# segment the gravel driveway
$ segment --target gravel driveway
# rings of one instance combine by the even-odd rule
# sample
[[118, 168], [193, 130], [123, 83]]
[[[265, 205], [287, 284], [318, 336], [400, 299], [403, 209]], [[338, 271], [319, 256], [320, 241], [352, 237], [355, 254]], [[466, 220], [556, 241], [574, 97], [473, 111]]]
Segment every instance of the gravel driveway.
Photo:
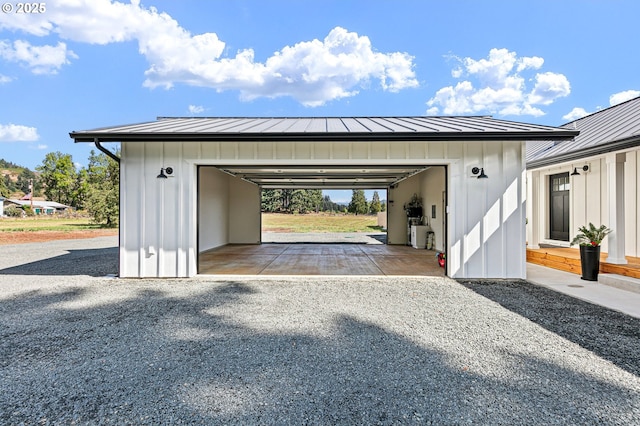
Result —
[[640, 420], [640, 320], [582, 302], [524, 282], [477, 283], [438, 278], [353, 277], [348, 279], [319, 277], [242, 279], [122, 280], [105, 277], [116, 270], [115, 238], [0, 247], [0, 424], [402, 424], [638, 424]]

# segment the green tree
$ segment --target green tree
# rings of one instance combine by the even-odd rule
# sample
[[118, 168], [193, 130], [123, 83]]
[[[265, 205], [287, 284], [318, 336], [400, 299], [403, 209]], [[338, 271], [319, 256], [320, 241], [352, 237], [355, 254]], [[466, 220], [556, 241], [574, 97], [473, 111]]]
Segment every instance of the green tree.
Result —
[[83, 168], [78, 171], [73, 187], [72, 194], [73, 204], [75, 208], [80, 209], [84, 209], [88, 195], [89, 195], [90, 187], [88, 176], [88, 169]]
[[26, 194], [29, 194], [31, 190], [30, 186], [33, 182], [33, 190], [34, 196], [42, 196], [42, 184], [34, 172], [24, 167], [20, 173], [17, 180], [16, 185], [16, 190], [21, 191]]
[[352, 190], [352, 198], [349, 204], [348, 208], [348, 212], [356, 214], [356, 215], [361, 214], [365, 214], [368, 212], [369, 208], [364, 191], [365, 190]]
[[42, 164], [35, 169], [40, 172], [42, 181], [44, 188], [44, 193], [47, 199], [75, 207], [73, 192], [77, 177], [77, 173], [70, 154], [63, 154], [59, 152], [49, 153], [45, 156]]
[[264, 212], [275, 212], [279, 211], [281, 204], [281, 194], [279, 189], [263, 189], [261, 193], [261, 210]]
[[119, 222], [119, 184], [120, 180], [119, 165], [117, 162], [110, 159], [103, 153], [96, 155], [92, 149], [89, 159], [89, 164], [86, 170], [86, 183], [87, 187], [86, 206], [87, 210], [90, 214], [94, 223], [102, 224], [108, 227], [117, 227]]
[[261, 209], [265, 212], [307, 213], [314, 211], [317, 212], [322, 208], [322, 190], [280, 189], [263, 189], [261, 195]]
[[0, 196], [5, 198], [10, 196], [10, 191], [6, 184], [5, 177], [1, 175], [0, 176]]
[[314, 189], [308, 190], [299, 190], [302, 203], [301, 204], [301, 209], [299, 209], [299, 213], [319, 212], [322, 204], [322, 190]]
[[329, 195], [325, 195], [322, 200], [320, 210], [326, 212], [342, 212], [343, 208], [340, 204], [334, 203], [331, 199]]
[[374, 191], [370, 205], [370, 211], [372, 214], [376, 214], [381, 211], [382, 208], [378, 192]]
[[12, 181], [9, 175], [4, 175], [3, 177], [4, 185], [7, 189], [9, 195], [13, 193], [18, 191], [18, 189], [15, 182]]
[[20, 217], [24, 215], [25, 214], [23, 209], [22, 208], [15, 205], [11, 205], [4, 209], [5, 216], [6, 215], [9, 217]]

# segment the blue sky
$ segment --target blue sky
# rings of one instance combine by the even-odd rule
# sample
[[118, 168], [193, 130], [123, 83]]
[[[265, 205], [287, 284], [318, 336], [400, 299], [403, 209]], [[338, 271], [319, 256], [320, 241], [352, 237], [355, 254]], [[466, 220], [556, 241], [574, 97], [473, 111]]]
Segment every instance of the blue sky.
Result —
[[49, 151], [71, 153], [76, 164], [85, 166], [92, 144], [74, 144], [68, 136], [69, 131], [154, 120], [158, 116], [306, 116], [487, 115], [510, 120], [553, 125], [559, 125], [640, 94], [640, 45], [636, 31], [640, 7], [638, 0], [438, 1], [368, 1], [158, 0], [123, 2], [103, 0], [51, 0], [42, 2], [42, 13], [17, 13], [18, 2], [5, 2], [0, 17], [0, 158], [34, 169]]

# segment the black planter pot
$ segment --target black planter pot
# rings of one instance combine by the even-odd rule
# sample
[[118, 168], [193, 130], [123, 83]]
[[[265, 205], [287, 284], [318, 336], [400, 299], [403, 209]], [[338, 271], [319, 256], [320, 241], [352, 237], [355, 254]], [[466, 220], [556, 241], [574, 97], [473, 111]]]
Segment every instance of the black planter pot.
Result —
[[582, 279], [590, 281], [597, 281], [599, 272], [600, 256], [600, 246], [580, 246], [580, 251], [582, 274]]

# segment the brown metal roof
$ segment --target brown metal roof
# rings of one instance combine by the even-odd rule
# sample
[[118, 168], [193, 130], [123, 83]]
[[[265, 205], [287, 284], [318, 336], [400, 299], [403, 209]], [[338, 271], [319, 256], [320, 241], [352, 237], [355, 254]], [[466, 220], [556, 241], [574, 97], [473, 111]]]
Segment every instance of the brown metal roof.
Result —
[[561, 126], [560, 128], [577, 130], [581, 133], [571, 142], [559, 144], [551, 143], [543, 147], [538, 144], [527, 144], [527, 166], [531, 168], [540, 167], [619, 150], [626, 149], [640, 145], [640, 96], [625, 102], [594, 113]]
[[156, 121], [71, 132], [69, 136], [78, 142], [173, 141], [216, 141], [225, 140], [236, 141], [289, 140], [322, 141], [348, 140], [377, 141], [404, 140], [440, 141], [449, 140], [569, 140], [579, 133], [573, 129], [547, 126], [500, 120], [487, 116], [460, 116], [438, 117], [417, 116], [413, 117], [275, 117], [271, 118], [249, 117], [194, 117], [180, 118], [160, 117]]

